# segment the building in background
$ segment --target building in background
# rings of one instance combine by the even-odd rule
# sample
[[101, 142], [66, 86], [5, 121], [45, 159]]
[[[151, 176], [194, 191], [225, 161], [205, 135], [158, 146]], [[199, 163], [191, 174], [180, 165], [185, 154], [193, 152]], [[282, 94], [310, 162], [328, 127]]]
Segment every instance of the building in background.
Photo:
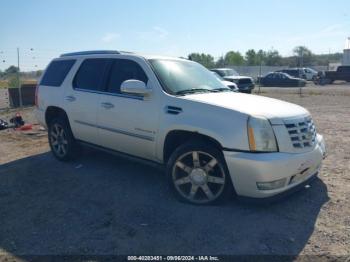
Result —
[[345, 65], [350, 65], [350, 37], [348, 37], [348, 40], [347, 38], [346, 43], [344, 51], [342, 64]]

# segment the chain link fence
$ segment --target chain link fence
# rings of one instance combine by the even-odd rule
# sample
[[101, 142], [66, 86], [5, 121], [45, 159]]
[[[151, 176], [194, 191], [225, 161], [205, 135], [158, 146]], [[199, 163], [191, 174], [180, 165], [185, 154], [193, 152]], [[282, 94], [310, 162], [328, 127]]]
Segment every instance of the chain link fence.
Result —
[[[285, 66], [237, 66], [229, 66], [227, 67], [232, 68], [236, 70], [240, 75], [254, 77], [252, 78], [256, 78], [261, 75], [262, 76], [266, 75], [268, 73], [280, 70], [287, 69], [289, 68]], [[317, 71], [323, 71], [328, 70], [328, 66], [312, 66], [311, 68], [315, 69]]]

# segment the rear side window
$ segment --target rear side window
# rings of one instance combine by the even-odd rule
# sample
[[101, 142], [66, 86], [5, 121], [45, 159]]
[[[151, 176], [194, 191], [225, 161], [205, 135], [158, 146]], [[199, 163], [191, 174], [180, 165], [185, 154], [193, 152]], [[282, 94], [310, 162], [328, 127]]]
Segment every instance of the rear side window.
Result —
[[73, 87], [76, 88], [80, 89], [100, 91], [102, 88], [104, 75], [106, 71], [108, 65], [110, 61], [110, 59], [87, 59], [85, 60], [84, 60], [79, 69], [74, 79], [73, 83]]
[[107, 92], [114, 93], [121, 93], [120, 90], [121, 85], [124, 81], [133, 79], [134, 80], [139, 80], [147, 84], [148, 79], [145, 73], [139, 64], [134, 61], [130, 60], [122, 59], [115, 59], [113, 62], [112, 69], [111, 67], [109, 78], [107, 85]]
[[75, 60], [58, 60], [60, 61], [55, 61], [51, 62], [46, 71], [41, 81], [40, 85], [53, 86], [59, 87], [62, 83], [75, 62]]
[[339, 66], [337, 70], [339, 72], [345, 72], [343, 73], [347, 72], [350, 72], [350, 66]]

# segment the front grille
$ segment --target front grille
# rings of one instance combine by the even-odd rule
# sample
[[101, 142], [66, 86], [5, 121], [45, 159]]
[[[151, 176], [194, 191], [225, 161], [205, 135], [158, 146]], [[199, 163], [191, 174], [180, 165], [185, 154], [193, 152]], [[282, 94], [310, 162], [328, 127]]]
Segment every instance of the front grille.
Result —
[[240, 84], [251, 84], [252, 82], [250, 78], [242, 78], [244, 79], [239, 79], [238, 82]]
[[316, 129], [313, 122], [312, 118], [310, 116], [302, 118], [290, 120], [284, 120], [284, 123], [286, 127], [290, 137], [292, 144], [294, 148], [300, 148], [311, 147], [315, 144], [316, 138]]

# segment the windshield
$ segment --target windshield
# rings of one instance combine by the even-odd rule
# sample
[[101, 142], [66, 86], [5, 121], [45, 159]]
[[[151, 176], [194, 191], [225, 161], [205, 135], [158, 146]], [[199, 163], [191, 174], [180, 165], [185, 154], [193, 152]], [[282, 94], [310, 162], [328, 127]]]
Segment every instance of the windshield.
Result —
[[201, 65], [195, 62], [189, 61], [178, 60], [156, 59], [151, 59], [150, 62], [165, 91], [171, 94], [179, 94], [203, 92], [226, 91], [231, 90], [223, 84], [221, 82], [218, 78], [214, 76], [211, 72]]
[[214, 72], [212, 72], [214, 76], [218, 78], [220, 81], [224, 81], [224, 80], [218, 73]]
[[223, 77], [228, 76], [239, 76], [239, 74], [233, 69], [224, 69], [219, 71], [221, 72], [219, 73], [223, 73], [221, 74]]

